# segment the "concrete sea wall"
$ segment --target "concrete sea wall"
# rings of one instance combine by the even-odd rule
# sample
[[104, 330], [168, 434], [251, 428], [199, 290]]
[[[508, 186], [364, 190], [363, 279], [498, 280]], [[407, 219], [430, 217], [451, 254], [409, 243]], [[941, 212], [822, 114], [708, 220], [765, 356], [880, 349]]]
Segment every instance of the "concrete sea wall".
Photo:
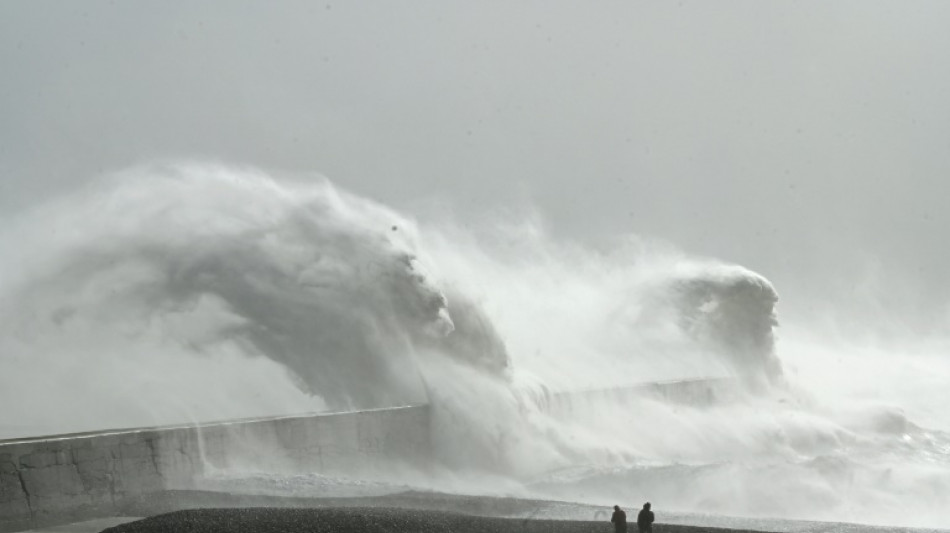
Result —
[[208, 469], [249, 466], [270, 472], [301, 471], [355, 475], [368, 474], [387, 463], [398, 462], [421, 465], [430, 452], [429, 415], [427, 405], [333, 414], [324, 414], [237, 421], [204, 425], [131, 430], [0, 441], [0, 532], [17, 531], [118, 514], [126, 501], [167, 490], [192, 488]]
[[692, 405], [708, 405], [733, 400], [741, 390], [740, 382], [733, 378], [702, 379], [680, 380], [664, 382], [651, 382], [623, 387], [552, 393], [542, 401], [541, 410], [556, 416], [586, 415], [604, 405], [626, 405], [647, 398], [665, 402]]
[[[111, 431], [0, 441], [0, 533], [17, 531], [121, 514], [131, 503], [169, 490], [198, 488], [203, 475], [216, 470], [237, 469], [274, 473], [316, 472], [354, 477], [370, 477], [382, 468], [402, 463], [424, 469], [432, 453], [430, 406], [422, 405], [364, 411], [242, 420], [200, 425]], [[623, 388], [553, 393], [538, 399], [543, 409], [555, 416], [583, 416], [606, 403], [621, 404], [648, 397], [668, 402], [707, 404], [728, 399], [737, 389], [736, 381], [711, 379], [644, 384]]]

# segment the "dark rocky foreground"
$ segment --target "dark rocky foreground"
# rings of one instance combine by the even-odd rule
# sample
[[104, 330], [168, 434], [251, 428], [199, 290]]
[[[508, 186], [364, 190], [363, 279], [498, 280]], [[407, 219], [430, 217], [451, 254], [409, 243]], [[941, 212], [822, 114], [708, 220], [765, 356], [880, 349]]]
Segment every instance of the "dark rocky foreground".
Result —
[[[186, 490], [156, 493], [123, 501], [118, 516], [146, 516], [151, 517], [104, 530], [109, 533], [223, 532], [248, 533], [279, 531], [286, 533], [302, 532], [337, 533], [358, 532], [411, 533], [613, 533], [609, 506], [597, 506], [575, 503], [505, 497], [461, 495], [432, 492], [409, 491], [375, 496], [351, 497], [300, 497]], [[709, 515], [687, 515], [663, 511], [657, 516], [663, 523], [654, 525], [654, 533], [743, 533], [756, 532], [801, 533], [949, 533], [945, 530], [874, 526], [858, 524], [769, 519], [747, 519]], [[627, 506], [628, 518], [634, 518], [637, 510]], [[630, 522], [629, 533], [636, 533], [636, 525]]]
[[[613, 533], [613, 526], [607, 522], [498, 518], [432, 510], [368, 507], [296, 508], [251, 507], [222, 509], [194, 509], [171, 512], [105, 529], [104, 533], [374, 533]], [[708, 531], [731, 533], [735, 530], [656, 524], [654, 533], [697, 533]], [[635, 524], [631, 524], [631, 533], [636, 530]]]

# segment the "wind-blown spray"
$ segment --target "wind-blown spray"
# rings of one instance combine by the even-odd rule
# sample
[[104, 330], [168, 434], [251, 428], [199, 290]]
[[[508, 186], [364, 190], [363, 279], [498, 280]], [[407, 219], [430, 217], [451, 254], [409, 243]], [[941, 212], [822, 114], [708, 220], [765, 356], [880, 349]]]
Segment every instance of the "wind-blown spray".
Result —
[[[686, 511], [908, 523], [902, 509], [911, 507], [918, 524], [940, 524], [941, 498], [950, 491], [950, 443], [944, 433], [918, 427], [891, 408], [830, 407], [782, 368], [774, 346], [776, 292], [765, 278], [738, 266], [698, 259], [632, 239], [607, 252], [552, 240], [535, 224], [525, 223], [466, 231], [446, 222], [419, 224], [377, 203], [342, 192], [326, 181], [280, 182], [257, 170], [187, 164], [132, 169], [5, 222], [0, 239], [5, 258], [0, 268], [0, 399], [29, 405], [28, 415], [0, 409], [0, 437], [264, 415], [430, 403], [437, 459], [446, 471], [507, 480], [526, 492], [595, 502], [646, 498]], [[599, 399], [589, 391], [632, 389], [643, 383], [694, 378], [726, 379], [735, 384], [736, 394], [729, 400], [692, 406], [636, 394], [614, 402]], [[561, 413], [550, 408], [555, 397], [575, 404]], [[484, 486], [462, 483], [463, 490], [492, 490]]]

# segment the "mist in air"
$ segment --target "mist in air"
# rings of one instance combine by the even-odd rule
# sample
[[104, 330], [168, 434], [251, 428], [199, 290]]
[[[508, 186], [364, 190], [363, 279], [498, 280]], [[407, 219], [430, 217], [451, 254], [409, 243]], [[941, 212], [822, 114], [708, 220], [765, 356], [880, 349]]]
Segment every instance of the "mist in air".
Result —
[[[420, 487], [610, 503], [648, 499], [678, 511], [945, 527], [950, 480], [950, 377], [946, 233], [950, 74], [943, 68], [948, 7], [940, 3], [732, 4], [612, 4], [593, 11], [567, 4], [377, 6], [327, 3], [242, 4], [209, 1], [168, 5], [8, 2], [0, 6], [0, 177], [0, 404], [28, 406], [0, 414], [0, 438], [89, 430], [426, 403], [432, 407], [439, 473], [412, 481]], [[638, 398], [613, 406], [575, 393], [698, 377], [738, 384], [730, 401], [700, 407]]]
[[[505, 491], [594, 502], [652, 496], [676, 511], [907, 524], [906, 511], [913, 510], [915, 525], [942, 526], [942, 500], [950, 478], [946, 419], [933, 409], [947, 398], [939, 379], [950, 367], [919, 343], [877, 351], [797, 332], [775, 342], [776, 290], [765, 278], [739, 266], [689, 256], [673, 248], [630, 236], [605, 252], [551, 239], [533, 220], [510, 220], [485, 228], [416, 222], [380, 204], [343, 192], [326, 181], [314, 184], [275, 179], [260, 171], [204, 163], [138, 167], [109, 177], [9, 222], [2, 236], [5, 250], [17, 250], [18, 261], [5, 264], [2, 289], [4, 394], [11, 398], [34, 398], [28, 419], [12, 412], [0, 423], [7, 437], [308, 412], [430, 404], [438, 466], [469, 481], [455, 481], [454, 490], [497, 493], [484, 478], [503, 477]], [[631, 388], [643, 383], [695, 379], [729, 379], [738, 396], [727, 402], [692, 406], [646, 399], [615, 403], [591, 400], [588, 391]], [[869, 388], [895, 379], [916, 382], [917, 387], [879, 386], [884, 392], [869, 396]], [[421, 485], [444, 489], [445, 473]], [[785, 352], [795, 366], [782, 365]]]

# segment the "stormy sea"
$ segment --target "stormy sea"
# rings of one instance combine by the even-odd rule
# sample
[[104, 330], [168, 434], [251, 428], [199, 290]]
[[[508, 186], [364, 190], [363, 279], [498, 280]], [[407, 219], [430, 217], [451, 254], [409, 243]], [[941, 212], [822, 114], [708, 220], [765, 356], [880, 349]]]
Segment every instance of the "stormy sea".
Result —
[[[802, 521], [950, 529], [950, 388], [946, 338], [922, 338], [876, 343], [818, 332], [805, 316], [783, 316], [780, 292], [767, 278], [742, 266], [696, 256], [642, 236], [620, 236], [596, 247], [551, 235], [537, 217], [497, 216], [474, 224], [443, 215], [417, 218], [338, 188], [326, 180], [279, 178], [257, 169], [203, 163], [182, 163], [133, 167], [2, 221], [0, 240], [6, 258], [0, 265], [0, 402], [22, 409], [0, 409], [0, 439], [107, 429], [413, 405], [431, 406], [434, 447], [431, 469], [380, 468], [375, 477], [273, 472], [255, 465], [213, 472], [202, 482], [206, 491], [262, 498], [393, 498], [430, 493], [430, 501], [457, 496], [566, 503], [514, 509], [505, 516], [608, 520], [599, 513], [618, 503], [632, 511], [651, 500], [661, 522], [782, 531], [809, 530]], [[637, 393], [656, 385], [686, 388], [700, 382], [716, 393], [670, 397]]]

